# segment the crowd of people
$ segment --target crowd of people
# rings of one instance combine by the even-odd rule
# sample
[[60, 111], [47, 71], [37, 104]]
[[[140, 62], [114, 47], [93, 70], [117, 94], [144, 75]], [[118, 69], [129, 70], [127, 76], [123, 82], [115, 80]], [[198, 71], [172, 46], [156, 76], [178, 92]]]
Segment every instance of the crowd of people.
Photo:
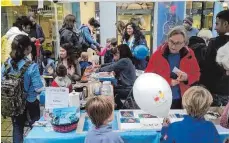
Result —
[[[73, 90], [73, 83], [80, 81], [83, 74], [86, 68], [91, 67], [97, 68], [97, 72], [114, 72], [118, 84], [114, 86], [115, 100], [115, 107], [102, 96], [90, 98], [87, 103], [86, 110], [95, 127], [87, 136], [85, 142], [89, 143], [94, 142], [124, 142], [116, 133], [113, 133], [109, 123], [113, 117], [114, 108], [119, 109], [125, 108], [121, 100], [126, 99], [133, 86], [136, 79], [136, 69], [145, 71], [147, 73], [155, 73], [163, 77], [171, 87], [173, 99], [171, 109], [187, 109], [188, 115], [182, 122], [170, 124], [166, 119], [162, 130], [163, 140], [168, 143], [173, 142], [179, 143], [180, 142], [205, 142], [212, 143], [219, 142], [219, 135], [213, 124], [203, 119], [210, 106], [227, 106], [222, 116], [222, 125], [228, 128], [229, 91], [229, 10], [225, 10], [218, 13], [216, 17], [216, 30], [219, 35], [213, 39], [211, 31], [204, 29], [200, 31], [192, 27], [193, 19], [190, 17], [185, 18], [183, 25], [172, 28], [168, 34], [167, 40], [158, 47], [156, 52], [151, 55], [149, 60], [146, 58], [139, 60], [134, 56], [133, 51], [137, 45], [143, 45], [148, 46], [146, 40], [140, 28], [132, 22], [126, 24], [122, 32], [122, 37], [121, 44], [118, 43], [116, 38], [108, 38], [104, 48], [94, 39], [93, 32], [101, 26], [95, 18], [90, 18], [87, 24], [83, 24], [79, 29], [75, 28], [76, 17], [70, 14], [65, 17], [62, 28], [59, 30], [60, 46], [59, 57], [58, 61], [53, 61], [51, 51], [41, 49], [42, 63], [31, 62], [36, 60], [38, 55], [35, 43], [38, 39], [41, 44], [46, 40], [41, 26], [36, 23], [34, 15], [23, 16], [16, 19], [16, 21], [6, 34], [2, 38], [1, 60], [2, 66], [1, 73], [2, 81], [9, 79], [10, 75], [22, 74], [23, 87], [26, 94], [26, 105], [18, 104], [25, 108], [24, 112], [16, 116], [12, 116], [13, 130], [13, 143], [19, 143], [23, 141], [23, 133], [26, 120], [31, 125], [40, 118], [40, 106], [37, 97], [45, 89], [40, 75], [48, 76], [52, 76], [54, 80], [46, 79], [46, 86], [61, 87], [68, 87], [70, 92]], [[98, 65], [89, 60], [87, 50], [90, 48], [95, 51], [98, 56], [104, 56], [104, 64]], [[178, 134], [177, 130], [182, 131], [183, 138]], [[8, 104], [12, 101], [6, 100], [3, 104]], [[190, 131], [194, 138], [189, 138]], [[201, 134], [198, 134], [197, 130], [201, 130]], [[5, 95], [9, 93], [2, 93]]]

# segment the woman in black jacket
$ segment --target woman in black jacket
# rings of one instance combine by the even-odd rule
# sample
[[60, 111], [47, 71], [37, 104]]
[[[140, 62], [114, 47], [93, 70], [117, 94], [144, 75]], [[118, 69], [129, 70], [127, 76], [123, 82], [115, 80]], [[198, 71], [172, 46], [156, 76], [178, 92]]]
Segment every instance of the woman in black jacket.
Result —
[[77, 29], [75, 27], [76, 17], [74, 15], [70, 14], [66, 16], [64, 20], [62, 28], [59, 30], [60, 38], [60, 43], [61, 45], [67, 43], [71, 43], [73, 44], [74, 52], [75, 53], [76, 53], [78, 57], [80, 56], [81, 52], [81, 43], [79, 41], [79, 33], [77, 33]]

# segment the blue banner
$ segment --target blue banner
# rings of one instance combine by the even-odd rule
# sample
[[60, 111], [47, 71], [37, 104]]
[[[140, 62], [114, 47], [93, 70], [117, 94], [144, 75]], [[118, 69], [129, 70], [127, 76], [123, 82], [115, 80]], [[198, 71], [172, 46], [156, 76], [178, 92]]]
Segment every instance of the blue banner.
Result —
[[157, 29], [157, 46], [158, 46], [165, 42], [165, 41], [167, 37], [167, 33], [168, 35], [169, 30], [178, 25], [182, 25], [184, 17], [185, 9], [185, 2], [159, 2], [158, 5], [158, 17], [157, 22], [158, 20]]

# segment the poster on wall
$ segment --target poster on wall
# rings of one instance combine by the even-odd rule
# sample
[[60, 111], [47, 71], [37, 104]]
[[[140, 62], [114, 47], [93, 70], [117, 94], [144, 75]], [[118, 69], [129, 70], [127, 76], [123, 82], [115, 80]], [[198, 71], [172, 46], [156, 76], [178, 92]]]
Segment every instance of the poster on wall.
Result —
[[159, 2], [158, 5], [158, 17], [157, 22], [158, 20], [157, 37], [157, 46], [158, 46], [165, 42], [166, 39], [169, 31], [174, 27], [178, 25], [182, 25], [184, 17], [185, 7], [185, 2], [180, 2], [176, 1], [178, 2]]

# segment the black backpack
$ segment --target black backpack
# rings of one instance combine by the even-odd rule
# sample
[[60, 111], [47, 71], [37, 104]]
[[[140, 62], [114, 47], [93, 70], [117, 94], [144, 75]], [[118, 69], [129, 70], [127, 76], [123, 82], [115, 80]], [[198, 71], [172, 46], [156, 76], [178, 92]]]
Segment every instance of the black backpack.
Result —
[[20, 70], [21, 71], [17, 74], [9, 74], [11, 67], [9, 64], [5, 63], [5, 65], [6, 69], [1, 82], [1, 113], [3, 117], [10, 117], [17, 116], [21, 114], [23, 114], [24, 111], [26, 106], [26, 97], [24, 89], [24, 74], [28, 68], [32, 63], [31, 61], [27, 61]]

